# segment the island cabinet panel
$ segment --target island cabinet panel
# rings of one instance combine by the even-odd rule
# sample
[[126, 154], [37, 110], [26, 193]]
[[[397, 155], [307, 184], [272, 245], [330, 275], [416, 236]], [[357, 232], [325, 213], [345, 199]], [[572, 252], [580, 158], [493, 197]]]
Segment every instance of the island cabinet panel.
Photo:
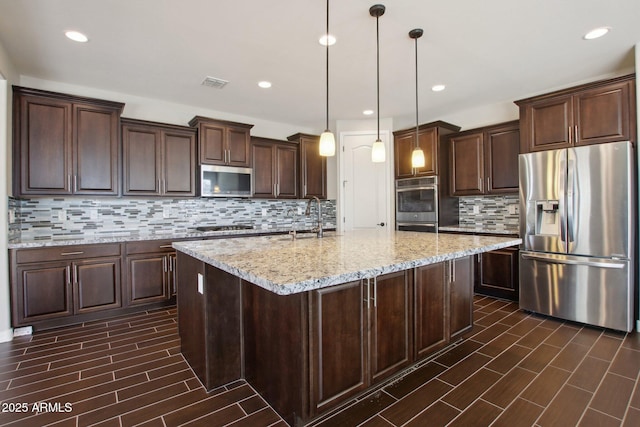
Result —
[[370, 361], [372, 382], [376, 382], [390, 376], [409, 364], [412, 358], [411, 345], [411, 291], [410, 280], [412, 276], [408, 270], [377, 277], [368, 282], [370, 306]]
[[515, 246], [488, 252], [476, 255], [477, 264], [476, 271], [475, 292], [481, 294], [518, 301], [519, 297], [519, 278], [518, 274], [519, 268], [519, 248]]
[[291, 425], [298, 425], [300, 420], [308, 417], [308, 394], [302, 391], [308, 389], [309, 376], [308, 371], [308, 293], [301, 293], [290, 295], [278, 295], [243, 280], [242, 284], [244, 371], [244, 377], [271, 405]]
[[311, 361], [311, 410], [314, 415], [343, 402], [347, 397], [354, 396], [369, 386], [369, 370], [367, 353], [368, 341], [367, 320], [368, 316], [366, 303], [365, 286], [362, 281], [356, 281], [313, 291], [311, 297], [311, 319], [310, 353]]
[[419, 359], [445, 346], [448, 342], [448, 320], [447, 316], [449, 299], [447, 294], [448, 288], [446, 280], [446, 271], [448, 264], [444, 262], [420, 267], [416, 269], [414, 285], [414, 358]]
[[473, 288], [474, 264], [472, 256], [466, 257], [450, 261], [451, 276], [450, 283], [450, 308], [449, 313], [450, 341], [454, 341], [473, 327]]

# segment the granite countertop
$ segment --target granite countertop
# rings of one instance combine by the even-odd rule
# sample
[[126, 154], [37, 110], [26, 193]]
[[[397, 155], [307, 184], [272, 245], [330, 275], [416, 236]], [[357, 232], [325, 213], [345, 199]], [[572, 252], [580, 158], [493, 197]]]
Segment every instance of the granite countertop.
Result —
[[[50, 236], [40, 239], [16, 239], [8, 241], [8, 249], [14, 249], [37, 248], [47, 247], [91, 244], [116, 243], [151, 240], [194, 239], [219, 237], [222, 236], [249, 236], [259, 234], [269, 234], [288, 233], [291, 227], [285, 228], [255, 229], [212, 231], [204, 232], [193, 229], [188, 229], [182, 232], [171, 232], [141, 233], [134, 231], [119, 232], [98, 234], [86, 234], [54, 236]], [[308, 230], [297, 230], [298, 234], [308, 232]]]
[[519, 235], [519, 229], [501, 229], [487, 228], [464, 226], [442, 226], [438, 228], [439, 232], [454, 232], [458, 233], [481, 234], [491, 234], [496, 235], [515, 236]]
[[354, 231], [343, 234], [329, 233], [319, 240], [312, 235], [292, 240], [290, 236], [266, 236], [238, 239], [180, 242], [174, 242], [173, 246], [179, 251], [280, 295], [297, 293], [402, 270], [520, 244], [520, 238], [438, 233], [427, 233], [385, 230], [375, 231]]

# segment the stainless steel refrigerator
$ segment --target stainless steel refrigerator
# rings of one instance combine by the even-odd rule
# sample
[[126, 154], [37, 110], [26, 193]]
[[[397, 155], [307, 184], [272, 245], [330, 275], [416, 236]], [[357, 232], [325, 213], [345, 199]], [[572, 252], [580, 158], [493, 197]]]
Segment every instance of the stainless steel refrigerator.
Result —
[[633, 329], [635, 300], [634, 272], [635, 258], [635, 159], [631, 142], [619, 142], [524, 154], [519, 155], [520, 203], [520, 234], [523, 241], [520, 253], [520, 308], [556, 317], [628, 332]]

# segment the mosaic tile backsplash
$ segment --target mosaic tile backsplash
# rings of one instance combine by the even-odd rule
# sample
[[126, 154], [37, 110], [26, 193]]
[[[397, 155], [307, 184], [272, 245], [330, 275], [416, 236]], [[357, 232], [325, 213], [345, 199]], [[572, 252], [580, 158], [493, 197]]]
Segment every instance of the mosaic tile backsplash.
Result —
[[500, 230], [508, 230], [517, 232], [519, 228], [519, 195], [506, 195], [504, 196], [461, 197], [459, 200], [459, 225], [463, 227], [470, 227]]
[[[158, 233], [180, 233], [199, 226], [214, 225], [251, 224], [254, 228], [267, 230], [293, 226], [297, 229], [309, 229], [316, 225], [316, 202], [312, 203], [311, 213], [308, 217], [304, 215], [308, 200], [275, 200], [227, 198], [217, 199], [196, 198], [192, 199], [87, 199], [70, 197], [60, 198], [9, 199], [9, 239], [35, 240], [50, 238], [54, 236], [103, 235], [121, 232], [145, 234]], [[336, 209], [334, 200], [324, 200], [322, 204], [323, 221], [326, 228], [335, 228]]]

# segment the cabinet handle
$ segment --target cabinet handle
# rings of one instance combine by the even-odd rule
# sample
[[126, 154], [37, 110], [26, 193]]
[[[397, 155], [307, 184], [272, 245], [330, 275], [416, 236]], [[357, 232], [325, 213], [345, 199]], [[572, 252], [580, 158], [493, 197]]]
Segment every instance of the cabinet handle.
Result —
[[306, 197], [307, 193], [307, 185], [305, 182], [304, 187], [303, 197]]
[[484, 191], [483, 184], [483, 179], [479, 177], [478, 179], [479, 187], [480, 191]]
[[571, 126], [569, 126], [568, 130], [568, 134], [569, 144], [572, 144], [572, 136], [573, 132]]
[[450, 280], [452, 284], [455, 283], [456, 280], [455, 275], [455, 260], [451, 260], [450, 263], [450, 276], [451, 280]]
[[574, 133], [575, 143], [577, 144], [579, 140], [579, 132], [578, 127], [576, 124], [574, 127]]
[[67, 285], [70, 286], [71, 286], [71, 277], [70, 266], [68, 266], [65, 268], [66, 272], [66, 277]]
[[76, 251], [74, 252], [64, 252], [59, 255], [63, 256], [78, 255], [85, 253], [82, 251]]
[[373, 286], [373, 298], [374, 308], [377, 307], [377, 276], [373, 278], [374, 283]]
[[172, 248], [172, 245], [170, 244], [166, 244], [168, 245], [160, 245], [159, 248], [163, 249], [168, 248]]
[[491, 190], [491, 186], [490, 183], [491, 185], [490, 177], [487, 177], [487, 188], [486, 190], [487, 192]]
[[174, 264], [175, 258], [168, 257], [168, 262], [169, 272], [173, 272], [174, 270]]
[[72, 176], [70, 175], [68, 175], [68, 188], [71, 193], [72, 191]]
[[73, 175], [73, 190], [75, 193], [78, 189], [78, 185], [77, 184], [78, 180], [77, 179], [77, 175]]
[[76, 265], [74, 265], [73, 274], [73, 283], [77, 285], [79, 281], [78, 278], [78, 266]]
[[167, 257], [165, 257], [167, 256], [163, 257], [162, 262], [163, 260], [163, 271], [166, 273], [168, 271], [167, 266]]
[[367, 287], [367, 294], [365, 299], [364, 300], [367, 304], [367, 309], [370, 309], [370, 280], [371, 279], [367, 278], [366, 289]]

